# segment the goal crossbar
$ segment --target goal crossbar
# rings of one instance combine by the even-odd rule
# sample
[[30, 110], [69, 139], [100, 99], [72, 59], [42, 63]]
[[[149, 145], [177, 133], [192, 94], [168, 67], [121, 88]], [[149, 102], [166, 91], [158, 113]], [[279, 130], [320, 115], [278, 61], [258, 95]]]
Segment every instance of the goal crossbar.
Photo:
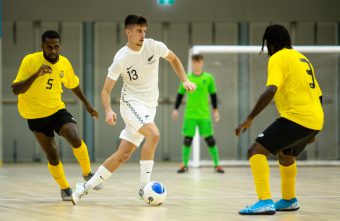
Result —
[[[261, 49], [261, 46], [255, 46], [257, 45], [251, 46], [229, 45], [196, 45], [198, 46], [193, 46], [191, 50], [191, 54], [206, 53], [235, 53], [240, 54], [244, 53], [249, 54], [260, 53]], [[321, 46], [304, 46], [298, 45], [300, 46], [293, 46], [293, 48], [302, 53], [339, 53], [340, 51], [340, 46], [323, 45]], [[264, 48], [264, 52], [268, 52], [265, 46]]]

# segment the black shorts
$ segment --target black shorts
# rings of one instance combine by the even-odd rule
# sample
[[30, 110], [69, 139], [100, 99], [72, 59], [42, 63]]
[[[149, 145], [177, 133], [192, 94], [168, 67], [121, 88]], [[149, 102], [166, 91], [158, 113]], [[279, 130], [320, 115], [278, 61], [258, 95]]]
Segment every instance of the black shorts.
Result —
[[260, 144], [273, 154], [276, 154], [281, 151], [286, 155], [294, 156], [298, 156], [304, 149], [309, 142], [316, 136], [319, 131], [310, 129], [302, 126], [296, 123], [285, 118], [280, 117], [276, 120], [266, 129], [262, 133], [257, 136], [256, 142]]
[[34, 119], [28, 119], [28, 125], [30, 130], [33, 131], [44, 133], [46, 136], [50, 137], [54, 137], [54, 131], [59, 135], [60, 130], [63, 125], [67, 123], [75, 123], [76, 125], [76, 122], [71, 114], [65, 109], [61, 109], [54, 114], [47, 117]]

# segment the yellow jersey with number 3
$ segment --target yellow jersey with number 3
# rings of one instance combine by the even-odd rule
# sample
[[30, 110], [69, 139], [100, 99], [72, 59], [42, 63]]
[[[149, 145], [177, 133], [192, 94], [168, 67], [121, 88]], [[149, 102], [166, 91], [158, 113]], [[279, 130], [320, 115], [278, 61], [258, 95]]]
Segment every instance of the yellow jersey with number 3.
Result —
[[286, 49], [286, 48], [277, 52], [269, 58], [268, 65], [268, 73], [267, 86], [274, 85], [278, 88], [274, 98], [278, 112], [279, 112], [280, 116], [288, 119], [307, 128], [315, 130], [321, 130], [324, 122], [324, 114], [319, 97], [323, 95], [315, 76], [313, 67], [309, 60], [304, 55], [293, 49]]
[[27, 119], [33, 119], [46, 117], [55, 113], [59, 110], [65, 108], [65, 105], [61, 98], [63, 91], [62, 84], [67, 88], [72, 89], [79, 85], [79, 79], [75, 74], [71, 65], [67, 58], [60, 55], [57, 63], [53, 64], [44, 59], [43, 52], [38, 52], [36, 53], [30, 54], [25, 57], [22, 62], [15, 80], [12, 83], [16, 83], [27, 79], [39, 70], [42, 65], [49, 65], [52, 69], [52, 73], [37, 77], [28, 90], [24, 93], [18, 95], [18, 109], [21, 116]]

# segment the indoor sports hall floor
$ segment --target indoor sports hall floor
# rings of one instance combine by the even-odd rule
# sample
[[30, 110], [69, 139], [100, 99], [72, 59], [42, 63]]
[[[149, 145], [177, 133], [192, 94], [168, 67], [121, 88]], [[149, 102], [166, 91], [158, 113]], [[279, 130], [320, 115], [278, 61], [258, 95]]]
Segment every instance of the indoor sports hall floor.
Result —
[[[238, 215], [238, 210], [249, 204], [254, 203], [257, 199], [255, 195], [252, 178], [249, 167], [227, 167], [224, 175], [213, 173], [211, 168], [191, 169], [188, 174], [176, 174], [177, 163], [156, 163], [153, 175], [153, 180], [158, 180], [165, 184], [168, 192], [168, 197], [164, 204], [158, 207], [150, 207], [137, 197], [139, 185], [139, 163], [127, 163], [115, 173], [104, 185], [104, 189], [99, 192], [93, 191], [82, 200], [79, 205], [73, 206], [71, 202], [62, 202], [59, 193], [59, 189], [50, 176], [46, 164], [8, 164], [0, 167], [0, 221], [33, 220], [103, 221], [108, 220], [113, 221], [136, 220], [140, 221], [163, 220], [189, 221], [250, 220], [276, 220], [303, 221], [320, 220], [325, 221], [340, 220], [340, 167], [300, 167], [298, 172], [297, 185], [298, 197], [300, 201], [301, 209], [295, 212], [278, 213], [273, 216], [255, 216], [251, 217]], [[65, 164], [64, 166], [69, 181], [73, 187], [77, 181], [81, 181], [80, 168], [75, 164]], [[271, 167], [271, 183], [272, 191], [275, 201], [280, 195], [280, 184], [279, 171], [277, 167]], [[97, 169], [98, 164], [92, 166]]]

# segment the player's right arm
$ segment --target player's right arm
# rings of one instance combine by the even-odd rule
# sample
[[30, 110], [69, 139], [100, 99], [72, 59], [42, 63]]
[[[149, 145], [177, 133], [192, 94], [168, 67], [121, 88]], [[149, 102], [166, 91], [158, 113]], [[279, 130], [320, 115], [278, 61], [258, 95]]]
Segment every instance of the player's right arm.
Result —
[[177, 120], [178, 118], [178, 110], [181, 104], [183, 98], [186, 92], [186, 90], [183, 85], [183, 83], [180, 83], [179, 90], [178, 88], [178, 93], [176, 99], [173, 112], [172, 111], [172, 116], [173, 120]]
[[254, 118], [264, 110], [273, 99], [278, 88], [274, 85], [268, 85], [266, 89], [262, 94], [255, 105], [250, 113], [247, 117], [235, 130], [235, 134], [238, 136], [242, 133], [248, 128], [249, 128]]
[[101, 92], [101, 97], [102, 103], [105, 113], [106, 117], [105, 119], [106, 123], [113, 126], [115, 125], [117, 120], [117, 116], [115, 112], [112, 110], [111, 105], [111, 99], [110, 95], [113, 88], [116, 82], [117, 81], [110, 79], [112, 78], [107, 77], [104, 84], [103, 88]]
[[52, 68], [46, 65], [42, 65], [35, 73], [26, 79], [12, 83], [11, 88], [12, 86], [12, 92], [16, 95], [18, 95], [26, 92], [37, 78], [46, 74], [51, 74], [52, 72]]
[[194, 92], [196, 89], [196, 84], [192, 83], [187, 77], [186, 72], [185, 74], [184, 68], [181, 62], [177, 56], [170, 50], [169, 51], [166, 57], [163, 58], [168, 61], [171, 64], [172, 68], [175, 72], [179, 78], [183, 83], [184, 88], [188, 91], [190, 92]]
[[182, 94], [178, 93], [176, 99], [174, 109], [172, 113], [172, 116], [173, 120], [177, 120], [178, 118], [178, 110], [184, 96], [184, 94]]

